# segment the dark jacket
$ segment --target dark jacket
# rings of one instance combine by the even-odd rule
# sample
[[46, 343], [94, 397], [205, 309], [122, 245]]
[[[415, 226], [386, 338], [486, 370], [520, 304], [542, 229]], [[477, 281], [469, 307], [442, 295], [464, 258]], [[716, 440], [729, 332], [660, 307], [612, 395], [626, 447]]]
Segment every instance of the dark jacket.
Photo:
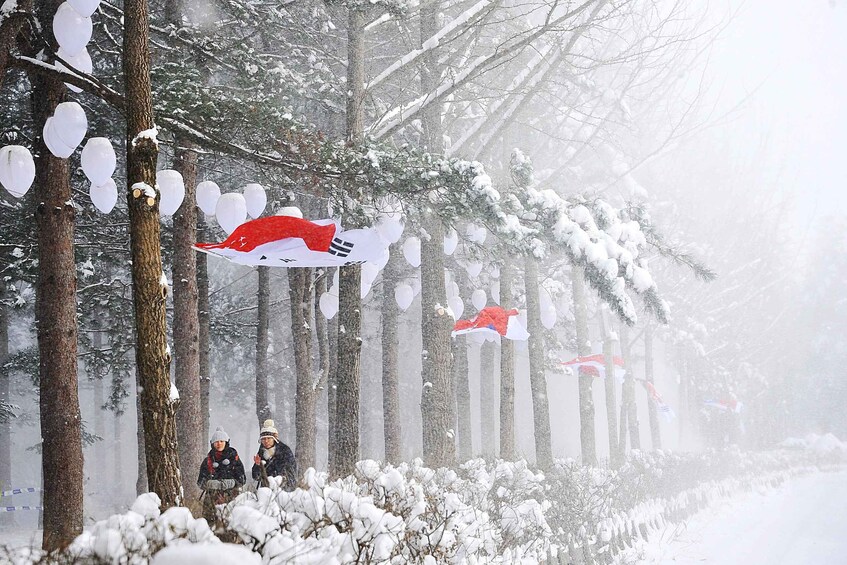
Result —
[[227, 443], [226, 447], [220, 452], [211, 449], [201, 465], [197, 484], [202, 489], [206, 481], [210, 479], [222, 480], [225, 479], [234, 479], [238, 486], [244, 485], [246, 481], [245, 470], [236, 450]]
[[[294, 490], [297, 480], [295, 459], [291, 450], [288, 446], [277, 439], [276, 442], [273, 455], [269, 458], [264, 447], [260, 447], [257, 454], [264, 463], [268, 477], [274, 477], [279, 476], [283, 477], [282, 486], [285, 490]], [[254, 464], [252, 468], [252, 476], [254, 480], [259, 481], [261, 474], [261, 465]]]

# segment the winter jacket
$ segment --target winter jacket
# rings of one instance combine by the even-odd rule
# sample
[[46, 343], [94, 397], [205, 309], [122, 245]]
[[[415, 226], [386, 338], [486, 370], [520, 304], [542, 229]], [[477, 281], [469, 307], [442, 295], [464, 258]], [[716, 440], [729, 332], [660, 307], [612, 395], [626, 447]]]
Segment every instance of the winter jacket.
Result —
[[200, 488], [204, 488], [206, 481], [210, 479], [222, 480], [227, 479], [234, 479], [237, 487], [244, 485], [246, 481], [245, 470], [236, 450], [229, 446], [228, 441], [226, 447], [220, 452], [211, 449], [201, 465], [197, 483]]
[[[268, 451], [264, 447], [260, 447], [257, 454], [261, 459], [265, 467], [268, 477], [274, 477], [279, 476], [283, 477], [282, 486], [285, 490], [293, 490], [296, 485], [296, 464], [294, 456], [291, 450], [288, 446], [277, 439], [273, 451], [273, 455], [269, 456]], [[261, 466], [255, 463], [252, 468], [252, 476], [254, 480], [258, 481], [261, 474]]]

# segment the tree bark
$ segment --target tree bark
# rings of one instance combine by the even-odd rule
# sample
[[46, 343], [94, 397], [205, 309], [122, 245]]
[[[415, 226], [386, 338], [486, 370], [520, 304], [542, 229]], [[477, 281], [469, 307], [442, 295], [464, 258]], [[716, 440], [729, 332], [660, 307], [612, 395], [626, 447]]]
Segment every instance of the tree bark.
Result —
[[[336, 416], [335, 445], [330, 473], [335, 476], [346, 476], [353, 472], [360, 453], [359, 420], [360, 385], [361, 321], [362, 300], [360, 296], [361, 284], [361, 269], [359, 265], [339, 267], [339, 296], [336, 383]], [[348, 7], [347, 53], [346, 144], [351, 147], [359, 147], [363, 143], [364, 67], [364, 12], [356, 7]]]
[[609, 460], [611, 468], [617, 468], [621, 461], [619, 457], [617, 408], [614, 355], [614, 342], [612, 336], [612, 328], [611, 323], [606, 321], [602, 312], [600, 316], [604, 336], [603, 345], [603, 352], [605, 364], [605, 375], [604, 383], [609, 452]]
[[[177, 138], [173, 168], [182, 174], [185, 186], [185, 199], [173, 217], [174, 241], [172, 276], [173, 280], [173, 329], [175, 376], [175, 384], [181, 396], [176, 416], [180, 471], [182, 477], [192, 477], [205, 453], [205, 434], [202, 427], [202, 419], [199, 355], [199, 326], [196, 254], [193, 248], [196, 242], [197, 209], [196, 205], [197, 153], [192, 150], [193, 144]], [[188, 480], [183, 483], [185, 497], [196, 500], [200, 492], [194, 480]]]
[[181, 504], [174, 405], [170, 401], [169, 357], [167, 353], [165, 294], [160, 281], [163, 273], [160, 248], [159, 195], [156, 189], [156, 161], [158, 150], [156, 140], [146, 133], [154, 128], [150, 73], [149, 16], [147, 0], [125, 0], [124, 7], [123, 63], [127, 126], [127, 173], [132, 263], [133, 295], [136, 329], [136, 354], [145, 438], [145, 453], [149, 488], [159, 496], [163, 508]]
[[[204, 440], [209, 437], [209, 396], [211, 379], [210, 366], [210, 310], [207, 253], [195, 252], [198, 301], [197, 303], [198, 317], [198, 364], [200, 389], [199, 393], [200, 401], [200, 436]], [[197, 234], [205, 240], [206, 228], [205, 218], [198, 214], [197, 223]]]
[[536, 463], [540, 469], [551, 469], [553, 464], [548, 400], [545, 370], [543, 328], [541, 323], [538, 284], [538, 268], [536, 259], [528, 255], [525, 260], [525, 281], [527, 308], [527, 323], [530, 336], [528, 341], [529, 355], [531, 395], [532, 395], [536, 459]]
[[[654, 384], [653, 354], [653, 332], [652, 325], [648, 322], [645, 327], [644, 339], [645, 361], [645, 380], [651, 384]], [[653, 450], [658, 450], [662, 449], [662, 442], [658, 419], [657, 408], [654, 401], [648, 396], [648, 414], [651, 436], [651, 443]]]
[[[515, 434], [514, 427], [515, 405], [515, 377], [514, 344], [512, 340], [501, 339], [500, 374], [500, 458], [509, 461], [515, 460]], [[507, 311], [512, 308], [512, 300], [511, 296], [514, 272], [511, 257], [507, 256], [500, 266], [500, 306]]]
[[397, 464], [401, 461], [401, 433], [399, 387], [399, 350], [398, 331], [399, 309], [395, 299], [394, 293], [398, 280], [400, 247], [395, 243], [389, 247], [389, 260], [382, 272], [382, 336], [382, 386], [384, 442], [384, 457], [386, 462]]
[[496, 346], [493, 342], [485, 341], [480, 345], [479, 375], [480, 407], [481, 455], [486, 458], [493, 458], [497, 456], [495, 438], [497, 414], [495, 389], [496, 385], [495, 368]]
[[270, 291], [270, 274], [269, 267], [261, 266], [258, 269], [256, 355], [255, 395], [257, 420], [260, 428], [265, 420], [272, 417], [269, 400], [268, 387], [268, 363], [269, 329]]
[[453, 376], [455, 380], [458, 438], [457, 445], [459, 462], [467, 461], [473, 457], [472, 429], [472, 420], [469, 381], [468, 346], [465, 336], [459, 336], [453, 343], [452, 349], [454, 362], [453, 371]]
[[327, 382], [327, 469], [335, 469], [335, 456], [337, 444], [337, 430], [338, 426], [336, 413], [337, 405], [337, 392], [338, 388], [337, 384], [338, 346], [338, 314], [332, 320], [328, 320], [327, 331], [330, 363]]
[[[578, 375], [579, 396], [580, 430], [582, 461], [584, 465], [597, 466], [596, 447], [596, 437], [594, 419], [595, 412], [592, 394], [593, 377], [579, 370]], [[572, 270], [572, 288], [574, 304], [574, 312], [577, 347], [577, 353], [581, 356], [590, 355], [585, 287], [582, 267], [574, 266]]]
[[[45, 122], [65, 96], [66, 88], [62, 82], [52, 77], [30, 75], [32, 87], [31, 102], [33, 118], [38, 134], [36, 145], [36, 219], [39, 263], [35, 309], [39, 357], [39, 399], [42, 445], [43, 511], [43, 550], [50, 551], [63, 547], [83, 530], [83, 459], [77, 369], [76, 273], [74, 257], [74, 226], [75, 216], [69, 179], [69, 165], [67, 160], [54, 157], [46, 147], [40, 133]], [[59, 4], [58, 0], [51, 0], [40, 3], [37, 14], [40, 22], [50, 22]]]
[[[144, 440], [143, 410], [141, 402], [141, 393], [137, 391], [136, 398], [136, 471], [137, 475], [136, 484], [136, 494], [137, 496], [148, 492], [148, 483], [145, 447]], [[136, 391], [140, 390], [140, 377], [136, 368]]]
[[631, 346], [629, 340], [629, 331], [626, 324], [620, 324], [620, 344], [621, 354], [626, 372], [622, 389], [621, 414], [619, 444], [620, 461], [624, 461], [626, 453], [626, 439], [628, 433], [631, 449], [640, 451], [640, 433], [635, 400], [635, 373], [631, 355]]
[[298, 469], [302, 471], [315, 466], [316, 436], [316, 417], [315, 412], [316, 390], [316, 380], [312, 375], [312, 326], [311, 322], [312, 302], [312, 268], [288, 268], [288, 273], [291, 320], [291, 328], [294, 350], [296, 381], [296, 451], [295, 455]]
[[[11, 445], [12, 438], [10, 420], [0, 419], [0, 491], [9, 490], [12, 486], [11, 460], [12, 462]], [[0, 284], [0, 367], [5, 367], [9, 352], [9, 322], [8, 313], [9, 307], [5, 300], [4, 287]], [[0, 370], [0, 404], [10, 404], [11, 382], [11, 370]], [[8, 526], [12, 521], [12, 515], [4, 512], [5, 516], [0, 516], [0, 526]], [[0, 496], [0, 504], [4, 505], [4, 497]]]

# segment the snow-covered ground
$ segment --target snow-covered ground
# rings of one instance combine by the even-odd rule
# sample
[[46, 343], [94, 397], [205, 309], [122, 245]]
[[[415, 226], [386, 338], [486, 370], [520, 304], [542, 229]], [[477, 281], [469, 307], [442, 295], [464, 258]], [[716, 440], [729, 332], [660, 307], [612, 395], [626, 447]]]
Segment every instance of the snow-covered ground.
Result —
[[833, 473], [816, 473], [791, 479], [778, 488], [763, 492], [746, 494], [696, 514], [685, 523], [667, 529], [643, 548], [644, 554], [638, 564], [685, 565], [826, 565], [847, 564], [847, 470]]

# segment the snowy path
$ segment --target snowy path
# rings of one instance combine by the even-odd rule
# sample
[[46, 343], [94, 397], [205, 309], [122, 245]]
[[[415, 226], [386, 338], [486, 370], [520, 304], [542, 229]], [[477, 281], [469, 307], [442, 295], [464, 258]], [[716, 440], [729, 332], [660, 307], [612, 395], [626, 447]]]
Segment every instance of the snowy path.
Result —
[[[654, 544], [648, 550], [643, 563], [657, 563], [663, 565], [830, 565], [847, 564], [847, 470], [835, 473], [818, 473], [790, 480], [777, 489], [761, 494], [747, 494], [696, 515], [679, 529], [683, 531], [674, 541]], [[665, 540], [672, 537], [666, 532]]]

